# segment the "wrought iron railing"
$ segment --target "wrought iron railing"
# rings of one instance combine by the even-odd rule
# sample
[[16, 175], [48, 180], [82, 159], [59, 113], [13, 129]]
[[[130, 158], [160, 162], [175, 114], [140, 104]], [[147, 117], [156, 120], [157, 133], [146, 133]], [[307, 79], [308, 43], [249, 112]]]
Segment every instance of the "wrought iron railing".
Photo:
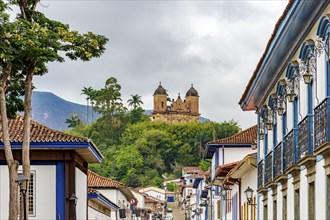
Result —
[[308, 154], [309, 138], [309, 131], [308, 126], [309, 118], [307, 115], [298, 125], [298, 158], [301, 158]]
[[260, 162], [259, 160], [258, 167], [258, 188], [262, 188], [263, 186], [263, 182], [264, 174], [263, 169], [264, 171], [263, 166], [263, 160], [261, 160]]
[[282, 157], [283, 159], [282, 154], [283, 156], [282, 149], [282, 142], [278, 144], [274, 149], [274, 178], [275, 178], [280, 175], [283, 174], [283, 162]]
[[293, 130], [291, 130], [284, 138], [284, 157], [286, 168], [287, 168], [291, 167], [294, 163], [294, 145]]
[[329, 108], [329, 98], [327, 98], [317, 106], [314, 110], [314, 145], [315, 149], [316, 149], [321, 146], [325, 143], [329, 141], [329, 137], [328, 132], [329, 132], [328, 128], [329, 124], [329, 112], [328, 114]]
[[269, 183], [271, 180], [272, 182], [272, 171], [273, 173], [272, 164], [272, 152], [270, 152], [266, 155], [265, 162], [265, 185]]

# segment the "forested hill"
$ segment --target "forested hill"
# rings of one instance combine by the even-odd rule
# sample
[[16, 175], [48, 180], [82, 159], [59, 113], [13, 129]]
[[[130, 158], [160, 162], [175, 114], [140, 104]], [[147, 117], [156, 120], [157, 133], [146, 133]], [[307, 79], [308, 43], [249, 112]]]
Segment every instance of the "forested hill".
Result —
[[[33, 91], [32, 100], [32, 118], [36, 121], [49, 127], [58, 130], [64, 130], [68, 129], [68, 124], [65, 123], [66, 119], [68, 119], [72, 114], [77, 115], [85, 124], [87, 117], [87, 106], [75, 103], [65, 100], [58, 96], [50, 92]], [[92, 120], [92, 110], [89, 106], [89, 124]], [[94, 121], [100, 115], [94, 112], [93, 117]], [[209, 121], [209, 119], [204, 118], [200, 117], [200, 122]], [[151, 114], [152, 110], [146, 110], [144, 113], [148, 115]]]

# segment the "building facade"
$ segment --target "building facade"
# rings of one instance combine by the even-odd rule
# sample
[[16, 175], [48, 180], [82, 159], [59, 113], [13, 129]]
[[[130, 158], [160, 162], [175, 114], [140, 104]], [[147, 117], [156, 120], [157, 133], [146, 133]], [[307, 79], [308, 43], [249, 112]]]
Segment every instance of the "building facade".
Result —
[[329, 1], [289, 1], [288, 5], [278, 22], [263, 54], [239, 102], [244, 111], [255, 110], [257, 114], [258, 130], [258, 189], [258, 219], [330, 219], [330, 91], [330, 66], [329, 57], [330, 10]]
[[170, 102], [170, 105], [167, 104], [169, 99], [166, 89], [164, 89], [160, 83], [158, 87], [155, 91], [153, 97], [154, 95], [154, 106], [152, 114], [152, 120], [158, 121], [162, 121], [170, 123], [190, 122], [199, 121], [199, 95], [195, 88], [194, 89], [193, 84], [190, 89], [186, 92], [186, 96], [183, 101], [179, 93], [177, 100], [172, 99]]
[[[208, 201], [208, 219], [216, 220], [221, 219], [227, 219], [231, 214], [232, 203], [227, 204], [227, 201], [231, 201], [235, 198], [232, 197], [232, 187], [227, 184], [225, 189], [226, 178], [227, 174], [247, 155], [256, 152], [254, 145], [256, 145], [257, 133], [257, 126], [253, 126], [233, 136], [209, 142], [204, 154], [204, 159], [211, 159], [212, 161], [210, 171], [210, 179], [208, 185]], [[226, 190], [226, 197], [224, 198], [220, 195]], [[237, 203], [236, 210], [241, 209], [241, 205]], [[238, 214], [236, 217], [240, 218]]]
[[[57, 131], [35, 122], [31, 120], [30, 162], [30, 177], [28, 191], [29, 195], [28, 206], [29, 219], [87, 219], [87, 175], [89, 163], [100, 163], [103, 157], [95, 145], [87, 138], [74, 136]], [[2, 141], [0, 142], [0, 219], [8, 219], [9, 209], [9, 176]], [[22, 154], [21, 149], [23, 137], [23, 118], [19, 116], [9, 121], [9, 130], [14, 159], [21, 163], [22, 159]], [[18, 172], [22, 172], [21, 165]]]

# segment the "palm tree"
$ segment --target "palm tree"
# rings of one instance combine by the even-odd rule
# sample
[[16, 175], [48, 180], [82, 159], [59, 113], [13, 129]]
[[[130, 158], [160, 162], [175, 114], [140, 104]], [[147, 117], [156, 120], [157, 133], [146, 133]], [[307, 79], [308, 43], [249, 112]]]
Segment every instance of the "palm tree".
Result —
[[91, 96], [94, 90], [93, 91], [92, 87], [84, 87], [82, 90], [82, 94], [86, 95], [87, 97], [86, 96], [87, 106], [87, 112], [86, 119], [86, 123], [89, 124], [89, 101], [91, 98]]
[[133, 95], [131, 93], [131, 98], [127, 101], [129, 106], [133, 106], [133, 108], [134, 110], [138, 108], [138, 106], [139, 108], [142, 103], [143, 105], [143, 103], [141, 99], [141, 96], [137, 95], [139, 94]]
[[67, 123], [69, 128], [74, 128], [82, 124], [82, 122], [78, 115], [74, 114], [70, 115], [70, 118], [66, 119], [65, 123]]

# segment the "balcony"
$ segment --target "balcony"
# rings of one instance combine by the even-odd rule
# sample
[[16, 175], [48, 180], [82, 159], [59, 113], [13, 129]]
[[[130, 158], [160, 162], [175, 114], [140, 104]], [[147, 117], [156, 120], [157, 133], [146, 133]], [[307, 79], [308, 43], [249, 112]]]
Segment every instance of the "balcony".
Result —
[[315, 163], [316, 159], [316, 158], [312, 153], [312, 142], [311, 129], [312, 131], [312, 116], [307, 116], [299, 123], [298, 128], [298, 165], [301, 166], [309, 166]]
[[264, 168], [263, 166], [264, 164], [262, 159], [261, 162], [260, 160], [257, 166], [258, 172], [258, 192], [262, 191], [263, 187], [264, 187], [263, 182], [264, 174], [263, 169], [264, 171], [263, 167]]
[[308, 120], [309, 122], [308, 117], [307, 115], [299, 124], [298, 127], [298, 158], [300, 159], [308, 155], [309, 137]]
[[284, 138], [284, 161], [285, 159], [286, 168], [289, 168], [294, 165], [294, 145], [293, 134], [293, 130], [291, 130]]
[[272, 165], [273, 164], [272, 161], [272, 154], [273, 156], [272, 152], [270, 152], [266, 155], [265, 162], [265, 185], [267, 185], [272, 181], [273, 175], [272, 177], [273, 172]]
[[314, 110], [314, 154], [318, 155], [319, 154], [324, 156], [329, 153], [330, 148], [329, 137], [329, 115], [330, 117], [329, 110], [329, 105], [330, 103], [329, 98], [327, 98], [317, 106]]
[[275, 178], [280, 175], [283, 174], [283, 168], [282, 164], [283, 166], [282, 157], [282, 143], [279, 143], [274, 149], [274, 176]]
[[273, 178], [274, 182], [280, 182], [287, 179], [287, 177], [288, 176], [284, 175], [285, 165], [283, 157], [283, 147], [282, 149], [283, 144], [281, 141], [274, 149], [274, 167], [273, 165], [274, 172], [274, 176]]
[[284, 138], [284, 145], [283, 143], [284, 155], [285, 173], [287, 174], [291, 174], [295, 175], [293, 173], [299, 170], [299, 166], [297, 166], [295, 162], [294, 149], [295, 148], [294, 143], [294, 134], [292, 129]]

